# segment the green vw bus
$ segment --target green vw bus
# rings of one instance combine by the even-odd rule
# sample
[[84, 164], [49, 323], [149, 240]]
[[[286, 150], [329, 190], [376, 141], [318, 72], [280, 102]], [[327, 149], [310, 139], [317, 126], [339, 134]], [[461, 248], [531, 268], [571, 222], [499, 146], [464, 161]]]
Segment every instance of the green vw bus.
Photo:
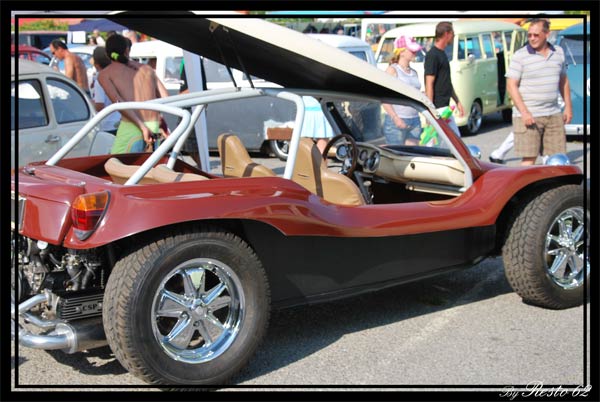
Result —
[[[481, 128], [483, 115], [501, 111], [505, 121], [511, 121], [512, 102], [506, 89], [506, 80], [504, 76], [509, 64], [512, 53], [527, 43], [526, 30], [513, 23], [490, 20], [453, 21], [455, 35], [454, 42], [445, 49], [450, 65], [453, 86], [465, 110], [465, 115], [459, 118], [457, 109], [454, 113], [457, 124], [465, 134], [476, 134]], [[423, 48], [411, 66], [418, 72], [424, 89], [424, 64], [425, 54], [434, 45], [435, 28], [439, 20], [425, 23], [406, 25], [386, 32], [379, 43], [376, 55], [376, 60], [379, 68], [386, 69], [393, 53], [395, 39], [400, 35], [412, 36]]]

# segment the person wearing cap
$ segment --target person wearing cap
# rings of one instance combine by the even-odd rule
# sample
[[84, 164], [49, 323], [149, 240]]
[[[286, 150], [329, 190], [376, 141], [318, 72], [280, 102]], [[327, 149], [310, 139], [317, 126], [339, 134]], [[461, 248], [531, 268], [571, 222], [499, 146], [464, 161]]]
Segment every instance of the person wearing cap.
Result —
[[[427, 52], [424, 64], [425, 84], [425, 93], [440, 111], [449, 106], [450, 99], [454, 100], [456, 104], [459, 116], [464, 116], [464, 108], [454, 90], [451, 79], [451, 72], [448, 57], [445, 52], [445, 48], [454, 41], [454, 36], [453, 26], [451, 22], [442, 21], [436, 25], [435, 38], [434, 46]], [[455, 133], [460, 137], [460, 133], [452, 114], [449, 124]]]
[[[92, 100], [93, 100], [96, 111], [99, 112], [104, 108], [112, 104], [111, 100], [109, 99], [100, 83], [97, 81], [97, 73], [93, 78], [91, 89]], [[98, 46], [94, 49], [92, 58], [94, 67], [98, 73], [111, 64], [111, 61], [107, 55], [104, 47]], [[113, 112], [103, 119], [100, 124], [100, 130], [116, 135], [116, 134], [121, 118], [120, 112]]]
[[[386, 112], [383, 131], [388, 144], [411, 145], [418, 145], [421, 131], [421, 125], [419, 116], [417, 110], [409, 106], [399, 105], [383, 104], [383, 107]], [[420, 90], [421, 84], [417, 73], [414, 69], [410, 67], [410, 62], [414, 60], [417, 53], [421, 51], [422, 47], [413, 38], [403, 35], [397, 38], [394, 43], [394, 52], [386, 72], [408, 85]]]

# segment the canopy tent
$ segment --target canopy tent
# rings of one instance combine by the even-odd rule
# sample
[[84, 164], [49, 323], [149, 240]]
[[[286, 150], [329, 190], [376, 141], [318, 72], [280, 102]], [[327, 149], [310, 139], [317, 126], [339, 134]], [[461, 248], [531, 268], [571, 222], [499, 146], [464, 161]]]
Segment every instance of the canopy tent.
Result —
[[68, 29], [70, 31], [80, 31], [91, 32], [96, 29], [102, 32], [115, 31], [121, 31], [129, 29], [124, 26], [107, 19], [87, 19], [78, 24], [70, 25]]

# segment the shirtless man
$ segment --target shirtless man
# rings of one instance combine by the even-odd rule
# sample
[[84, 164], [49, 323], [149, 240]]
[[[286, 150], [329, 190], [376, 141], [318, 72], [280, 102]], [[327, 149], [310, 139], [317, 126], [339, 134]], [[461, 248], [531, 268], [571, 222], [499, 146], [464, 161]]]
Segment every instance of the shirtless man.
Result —
[[57, 39], [51, 42], [50, 47], [50, 52], [60, 60], [64, 60], [65, 70], [64, 74], [68, 77], [76, 82], [80, 88], [86, 92], [89, 96], [89, 87], [85, 65], [80, 57], [70, 52], [65, 43]]
[[[132, 61], [127, 57], [130, 45], [127, 39], [120, 35], [116, 34], [109, 37], [106, 42], [106, 53], [113, 62], [98, 73], [98, 80], [104, 89], [106, 94], [113, 103], [120, 102], [135, 101], [140, 102], [168, 96], [167, 91], [151, 67]], [[160, 116], [159, 112], [148, 110], [121, 110], [122, 117], [111, 153], [145, 152], [146, 146], [154, 143], [153, 133], [160, 134]]]

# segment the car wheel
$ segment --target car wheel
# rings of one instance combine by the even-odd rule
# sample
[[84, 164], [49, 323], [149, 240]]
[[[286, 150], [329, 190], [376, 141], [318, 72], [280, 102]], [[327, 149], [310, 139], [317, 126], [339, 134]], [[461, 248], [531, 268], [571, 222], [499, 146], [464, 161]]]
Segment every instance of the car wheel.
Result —
[[483, 115], [482, 112], [482, 107], [478, 100], [473, 102], [468, 118], [467, 123], [463, 128], [466, 135], [473, 135], [477, 133], [481, 128]]
[[503, 109], [501, 113], [502, 113], [502, 118], [505, 123], [511, 123], [512, 121], [512, 108], [507, 108], [509, 109]]
[[180, 384], [197, 386], [223, 384], [249, 360], [266, 332], [269, 317], [270, 295], [266, 275], [261, 263], [253, 251], [243, 240], [232, 234], [213, 229], [209, 230], [185, 232], [153, 242], [132, 252], [117, 262], [107, 282], [103, 310], [103, 321], [108, 342], [120, 363], [133, 374], [152, 384]]
[[566, 308], [582, 304], [584, 297], [584, 278], [589, 276], [589, 259], [584, 259], [584, 251], [587, 247], [584, 242], [585, 222], [588, 218], [583, 209], [583, 193], [578, 185], [565, 185], [545, 192], [536, 197], [522, 210], [512, 226], [503, 248], [503, 257], [506, 276], [513, 289], [528, 303], [555, 309]]
[[288, 156], [290, 141], [286, 140], [270, 140], [269, 144], [272, 152], [274, 153], [276, 157], [283, 161], [286, 161]]

